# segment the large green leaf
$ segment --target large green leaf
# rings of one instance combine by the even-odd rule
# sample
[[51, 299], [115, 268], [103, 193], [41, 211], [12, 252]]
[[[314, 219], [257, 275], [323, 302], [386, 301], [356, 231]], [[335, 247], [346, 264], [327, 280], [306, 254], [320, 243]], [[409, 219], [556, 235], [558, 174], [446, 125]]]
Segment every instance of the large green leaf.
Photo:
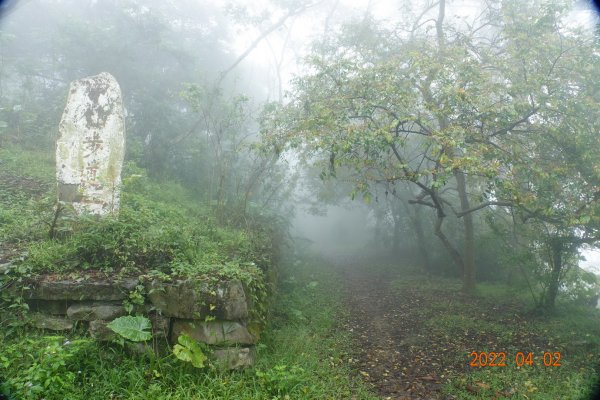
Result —
[[148, 330], [152, 327], [149, 319], [143, 316], [125, 316], [117, 318], [106, 326], [119, 335], [128, 340], [135, 342], [148, 341], [151, 337], [151, 332]]
[[178, 337], [178, 343], [173, 348], [173, 352], [176, 357], [180, 360], [185, 362], [189, 362], [196, 368], [204, 368], [204, 363], [207, 359], [198, 342], [186, 335], [183, 334]]

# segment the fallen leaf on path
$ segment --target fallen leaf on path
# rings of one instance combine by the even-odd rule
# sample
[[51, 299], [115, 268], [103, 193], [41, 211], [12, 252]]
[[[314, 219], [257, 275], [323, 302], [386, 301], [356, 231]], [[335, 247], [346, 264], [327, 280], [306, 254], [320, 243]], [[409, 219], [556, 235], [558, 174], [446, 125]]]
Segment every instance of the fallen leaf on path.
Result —
[[485, 389], [489, 389], [491, 388], [490, 385], [487, 384], [482, 382], [477, 382], [474, 384], [481, 388]]
[[479, 391], [479, 389], [470, 385], [467, 385], [466, 388], [466, 390], [472, 393], [477, 394]]

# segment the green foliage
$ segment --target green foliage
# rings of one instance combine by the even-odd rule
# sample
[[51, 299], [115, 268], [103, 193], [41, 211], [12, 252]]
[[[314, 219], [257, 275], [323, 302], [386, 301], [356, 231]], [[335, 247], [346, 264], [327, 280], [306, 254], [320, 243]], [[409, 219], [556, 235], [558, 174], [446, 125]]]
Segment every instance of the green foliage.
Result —
[[141, 342], [150, 340], [152, 336], [150, 331], [151, 327], [151, 322], [147, 317], [141, 316], [123, 316], [115, 319], [107, 325], [107, 327], [125, 339], [134, 342]]
[[127, 299], [124, 300], [123, 304], [124, 308], [128, 313], [132, 313], [135, 307], [143, 305], [145, 301], [145, 288], [143, 284], [138, 284], [128, 295]]
[[569, 300], [573, 300], [577, 303], [595, 306], [595, 304], [591, 304], [594, 299], [596, 300], [600, 294], [600, 282], [598, 278], [594, 273], [583, 270], [576, 267], [568, 270], [562, 280], [561, 296]]
[[0, 148], [0, 162], [2, 166], [0, 170], [0, 241], [15, 243], [43, 237], [47, 232], [46, 223], [51, 220], [52, 209], [54, 198], [49, 192], [52, 180], [53, 160], [45, 153], [37, 151], [26, 151], [19, 147], [11, 146], [6, 148]]
[[531, 310], [535, 308], [536, 304], [530, 293], [528, 288], [522, 283], [513, 283], [509, 284], [493, 282], [483, 282], [478, 285], [477, 291], [474, 293], [480, 298], [490, 302], [494, 302], [499, 305], [504, 305], [517, 304], [522, 308]]
[[259, 379], [259, 383], [265, 388], [268, 393], [279, 396], [288, 395], [294, 392], [298, 387], [304, 383], [305, 379], [305, 372], [301, 367], [296, 366], [277, 365], [267, 371], [256, 370], [255, 373]]
[[36, 189], [44, 189], [44, 186], [54, 183], [55, 175], [54, 171], [55, 165], [54, 154], [46, 150], [33, 150], [12, 144], [0, 147], [0, 159], [2, 162], [2, 176], [15, 175], [24, 177], [28, 180], [33, 178], [42, 183]]
[[204, 368], [207, 358], [200, 344], [196, 341], [187, 335], [183, 334], [178, 337], [178, 343], [173, 346], [173, 353], [177, 359], [192, 364], [193, 367], [198, 368]]
[[37, 337], [27, 337], [21, 342], [8, 343], [4, 346], [0, 359], [0, 370], [7, 381], [3, 384], [19, 399], [63, 398], [64, 393], [74, 390], [81, 381], [81, 365], [87, 351], [92, 346], [93, 341], [89, 339], [76, 339], [70, 340], [60, 336], [47, 336]]

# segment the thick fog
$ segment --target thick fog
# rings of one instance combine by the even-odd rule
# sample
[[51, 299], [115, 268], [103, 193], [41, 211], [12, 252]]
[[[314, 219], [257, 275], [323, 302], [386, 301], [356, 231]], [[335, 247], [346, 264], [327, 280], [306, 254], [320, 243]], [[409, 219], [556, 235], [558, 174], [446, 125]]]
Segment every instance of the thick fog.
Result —
[[308, 239], [309, 250], [314, 251], [332, 258], [339, 256], [351, 256], [356, 254], [368, 252], [370, 246], [374, 245], [374, 222], [367, 208], [355, 206], [328, 206], [321, 215], [316, 215], [306, 211], [298, 210], [293, 221], [293, 235], [297, 237], [297, 240]]
[[[140, 159], [153, 175], [174, 176], [201, 191], [203, 187], [220, 184], [206, 194], [207, 198], [225, 203], [245, 191], [247, 204], [259, 206], [272, 197], [257, 187], [242, 188], [245, 179], [237, 175], [248, 161], [240, 152], [245, 143], [258, 140], [261, 108], [266, 100], [285, 104], [293, 100], [294, 78], [314, 73], [314, 68], [303, 60], [314, 52], [325, 52], [347, 24], [363, 24], [365, 31], [357, 40], [388, 30], [410, 46], [411, 36], [433, 37], [438, 9], [431, 3], [400, 3], [393, 1], [343, 1], [290, 4], [271, 2], [235, 2], [200, 3], [191, 1], [139, 2], [57, 1], [28, 1], [7, 3], [2, 20], [2, 79], [0, 83], [5, 119], [22, 129], [38, 132], [41, 141], [51, 145], [68, 83], [72, 80], [107, 70], [116, 77], [123, 89], [128, 118], [128, 159]], [[351, 183], [322, 205], [324, 216], [312, 216], [304, 203], [294, 204], [300, 193], [305, 193], [304, 182], [286, 188], [288, 198], [280, 197], [275, 207], [297, 208], [294, 219], [295, 234], [307, 237], [317, 250], [368, 247], [379, 241], [374, 231], [387, 229], [386, 236], [393, 236], [393, 229], [411, 231], [409, 222], [416, 203], [394, 211], [391, 190], [381, 183], [385, 177], [379, 176], [352, 201], [347, 201], [354, 188]], [[500, 5], [465, 0], [448, 2], [444, 15], [449, 34], [459, 36], [474, 30], [489, 12], [500, 10]], [[287, 170], [279, 170], [280, 183], [270, 182], [278, 191], [311, 164], [329, 155], [321, 149], [301, 162], [293, 151], [284, 154], [289, 160]], [[595, 25], [594, 13], [579, 1], [561, 21], [564, 27], [580, 25], [589, 30]], [[405, 203], [420, 196], [418, 187], [397, 189], [395, 200]], [[418, 217], [425, 223], [424, 233], [433, 243], [433, 214], [426, 210]], [[408, 146], [417, 156], [409, 165], [413, 168], [423, 162], [417, 155], [421, 144], [417, 138]], [[238, 102], [243, 116], [236, 114], [237, 121], [226, 110], [229, 101]], [[486, 28], [484, 22], [479, 40], [494, 40], [494, 30]], [[208, 138], [205, 150], [191, 149], [201, 143], [203, 133]], [[313, 202], [319, 202], [318, 189], [310, 191]], [[214, 135], [225, 129], [231, 130], [231, 136]], [[459, 247], [461, 243], [450, 233], [450, 242]], [[595, 256], [588, 252], [588, 265], [594, 265]], [[250, 199], [250, 194], [260, 193], [263, 199]], [[334, 206], [335, 202], [349, 202], [342, 207]], [[449, 224], [461, 224], [450, 217]], [[378, 60], [365, 60], [365, 66]]]

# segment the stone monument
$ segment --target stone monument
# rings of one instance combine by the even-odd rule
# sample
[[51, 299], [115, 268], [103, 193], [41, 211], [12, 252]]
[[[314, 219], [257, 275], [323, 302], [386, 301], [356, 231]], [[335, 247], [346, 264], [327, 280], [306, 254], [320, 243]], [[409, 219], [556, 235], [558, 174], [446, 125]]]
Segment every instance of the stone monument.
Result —
[[71, 203], [78, 214], [104, 215], [117, 212], [119, 207], [119, 199], [125, 137], [124, 126], [124, 113], [120, 87], [116, 80], [111, 74], [104, 72], [98, 75], [71, 82], [67, 103], [61, 119], [56, 149], [58, 192], [58, 201], [65, 203]]

